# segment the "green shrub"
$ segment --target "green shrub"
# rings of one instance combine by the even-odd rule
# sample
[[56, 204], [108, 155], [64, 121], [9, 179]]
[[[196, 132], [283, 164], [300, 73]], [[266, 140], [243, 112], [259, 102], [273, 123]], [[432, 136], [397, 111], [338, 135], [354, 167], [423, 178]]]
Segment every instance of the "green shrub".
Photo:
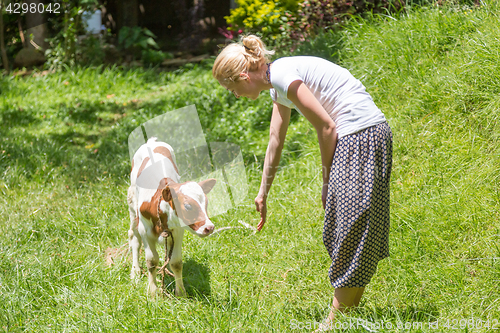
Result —
[[226, 33], [222, 31], [223, 35], [229, 38], [234, 38], [240, 33], [252, 33], [260, 35], [268, 46], [281, 49], [294, 51], [299, 45], [323, 32], [334, 29], [342, 24], [351, 16], [366, 12], [375, 13], [400, 10], [404, 4], [404, 0], [363, 0], [359, 1], [347, 0], [338, 0], [334, 1], [324, 0], [296, 0], [280, 1], [238, 0], [239, 7], [231, 10], [231, 15], [225, 18], [229, 26], [228, 30], [233, 33]]
[[120, 47], [124, 50], [129, 50], [137, 56], [144, 50], [152, 48], [158, 49], [158, 46], [154, 39], [156, 36], [149, 30], [145, 28], [137, 27], [138, 26], [132, 27], [125, 26], [120, 29], [118, 36], [118, 43]]
[[134, 59], [141, 58], [145, 66], [152, 66], [160, 64], [165, 59], [169, 57], [169, 55], [161, 51], [155, 40], [156, 36], [148, 29], [135, 26], [136, 27], [129, 27], [125, 26], [120, 29], [118, 36], [118, 44], [122, 50], [132, 55]]
[[347, 0], [338, 0], [334, 1], [322, 0], [307, 0], [300, 2], [297, 15], [289, 15], [289, 21], [286, 28], [287, 32], [282, 42], [293, 50], [297, 48], [302, 43], [330, 30], [336, 30], [344, 24], [350, 18], [354, 16], [362, 16], [366, 13], [383, 13], [391, 11], [400, 11], [403, 7], [406, 0], [363, 0], [359, 1]]
[[290, 12], [294, 12], [298, 7], [299, 0], [272, 1], [248, 0], [237, 0], [238, 7], [231, 10], [230, 16], [226, 16], [226, 21], [229, 26], [228, 30], [235, 32], [254, 33], [260, 34], [264, 39], [269, 40], [275, 39], [284, 32], [283, 28], [287, 23]]
[[[86, 49], [82, 51], [81, 45], [78, 42], [78, 36], [85, 34], [85, 28], [82, 22], [82, 16], [83, 12], [93, 10], [99, 4], [94, 0], [78, 0], [74, 1], [64, 0], [61, 3], [61, 10], [65, 15], [55, 15], [48, 18], [48, 22], [50, 30], [57, 32], [54, 36], [48, 39], [50, 48], [46, 50], [46, 55], [47, 61], [45, 66], [51, 69], [61, 68], [62, 65], [76, 65], [78, 53], [85, 53]], [[82, 49], [85, 49], [85, 44]]]
[[79, 44], [76, 51], [76, 61], [83, 66], [96, 65], [102, 64], [104, 62], [105, 54], [103, 47], [104, 45], [102, 44], [100, 39], [91, 35], [81, 40]]
[[171, 55], [173, 54], [162, 52], [164, 51], [158, 50], [146, 49], [142, 51], [142, 60], [144, 65], [149, 66], [153, 66], [161, 64], [163, 60], [174, 57]]

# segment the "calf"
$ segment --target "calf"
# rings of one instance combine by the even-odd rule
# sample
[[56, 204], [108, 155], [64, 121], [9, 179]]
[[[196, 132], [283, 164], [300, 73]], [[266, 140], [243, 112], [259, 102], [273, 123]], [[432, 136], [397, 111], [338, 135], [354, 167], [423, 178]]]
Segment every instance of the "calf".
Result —
[[208, 179], [198, 183], [192, 182], [179, 183], [180, 178], [176, 164], [173, 149], [167, 144], [159, 141], [155, 138], [151, 138], [137, 150], [132, 160], [131, 184], [128, 190], [128, 203], [131, 222], [128, 233], [129, 239], [129, 245], [132, 251], [133, 260], [131, 274], [133, 280], [140, 274], [139, 253], [141, 242], [144, 246], [149, 281], [148, 290], [153, 296], [157, 291], [156, 278], [156, 271], [159, 260], [159, 256], [156, 249], [156, 243], [167, 245], [167, 253], [171, 253], [170, 266], [175, 276], [175, 293], [178, 297], [186, 295], [182, 279], [182, 241], [185, 229], [201, 237], [209, 236], [214, 231], [214, 225], [207, 216], [206, 209], [208, 204], [206, 195], [215, 185], [216, 179]]

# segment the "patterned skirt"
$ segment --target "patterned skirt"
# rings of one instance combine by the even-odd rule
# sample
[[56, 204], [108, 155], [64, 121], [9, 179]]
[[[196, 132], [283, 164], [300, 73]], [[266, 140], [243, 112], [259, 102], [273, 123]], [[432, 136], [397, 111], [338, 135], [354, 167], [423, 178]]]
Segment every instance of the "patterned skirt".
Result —
[[364, 287], [369, 283], [376, 270], [378, 261], [389, 256], [389, 228], [390, 224], [389, 203], [390, 198], [389, 185], [392, 163], [392, 133], [388, 123], [384, 122], [356, 133], [343, 137], [338, 140], [330, 174], [324, 224], [323, 241], [332, 260], [329, 276], [333, 288], [350, 287]]

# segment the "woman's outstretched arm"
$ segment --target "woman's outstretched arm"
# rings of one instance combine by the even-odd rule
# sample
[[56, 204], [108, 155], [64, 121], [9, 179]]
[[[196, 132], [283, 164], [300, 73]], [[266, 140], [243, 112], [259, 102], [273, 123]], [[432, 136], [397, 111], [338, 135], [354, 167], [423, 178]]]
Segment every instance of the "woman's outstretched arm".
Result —
[[267, 197], [278, 167], [290, 119], [291, 109], [280, 104], [273, 102], [273, 110], [270, 127], [270, 133], [269, 142], [265, 157], [264, 166], [261, 184], [259, 192], [255, 200], [256, 210], [261, 214], [261, 220], [257, 227], [260, 232], [266, 221], [267, 207], [266, 203]]

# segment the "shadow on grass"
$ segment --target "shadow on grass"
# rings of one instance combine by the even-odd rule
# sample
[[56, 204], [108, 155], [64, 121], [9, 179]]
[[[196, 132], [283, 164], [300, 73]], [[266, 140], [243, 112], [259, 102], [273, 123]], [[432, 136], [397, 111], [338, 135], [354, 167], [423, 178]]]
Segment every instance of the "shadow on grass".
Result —
[[[186, 106], [188, 95], [184, 99], [173, 96], [144, 101], [132, 100], [127, 102], [117, 103], [111, 99], [78, 99], [73, 101], [53, 102], [40, 107], [23, 110], [13, 105], [0, 109], [0, 117], [3, 121], [0, 125], [0, 173], [8, 175], [2, 179], [8, 186], [18, 184], [22, 178], [41, 183], [51, 182], [58, 178], [63, 178], [66, 185], [79, 187], [83, 184], [101, 182], [103, 177], [121, 180], [129, 174], [131, 165], [128, 147], [128, 135], [138, 126], [146, 121], [170, 111]], [[239, 132], [231, 129], [240, 119], [228, 110], [222, 111], [220, 103], [210, 99], [209, 103], [198, 108], [201, 123], [206, 135], [207, 142], [218, 141], [232, 142], [240, 146], [246, 162], [255, 160], [254, 153], [259, 154], [250, 144], [241, 140]], [[256, 116], [256, 123], [265, 123], [267, 128], [269, 110], [264, 110]], [[219, 123], [222, 114], [228, 118], [228, 125], [215, 131], [210, 129]], [[299, 151], [298, 147], [292, 147], [294, 151]], [[195, 99], [194, 103], [201, 104]]]
[[42, 120], [26, 110], [22, 112], [6, 110], [0, 110], [0, 115], [3, 121], [0, 127], [0, 172], [4, 172], [9, 169], [14, 183], [20, 176], [30, 180], [45, 182], [51, 177], [62, 177], [75, 184], [100, 181], [104, 175], [120, 178], [128, 174], [130, 167], [128, 148], [128, 135], [137, 126], [136, 122], [132, 121], [133, 117], [125, 117], [125, 111], [134, 116], [134, 105], [127, 108], [120, 108], [113, 104], [109, 105], [102, 105], [97, 101], [81, 103], [86, 105], [84, 109], [76, 111], [72, 108], [64, 108], [54, 117], [49, 115], [46, 120]]
[[99, 115], [122, 115], [128, 110], [135, 107], [137, 103], [125, 103], [125, 105], [110, 101], [88, 100], [80, 100], [75, 103], [60, 103], [56, 105], [52, 105], [51, 109], [56, 110], [56, 114], [58, 118], [71, 122], [93, 124], [105, 121], [105, 119]]
[[[183, 279], [185, 288], [187, 293], [189, 297], [202, 298], [199, 296], [208, 296], [211, 294], [210, 281], [210, 272], [209, 268], [205, 265], [199, 263], [192, 259], [189, 259], [183, 262]], [[167, 287], [167, 292], [173, 295], [175, 294], [175, 285], [174, 278], [170, 276], [166, 275], [164, 278], [164, 283]]]
[[1, 126], [5, 128], [10, 129], [14, 127], [20, 127], [37, 124], [41, 121], [37, 118], [28, 110], [16, 107], [11, 107], [13, 108], [8, 107], [0, 111], [0, 120]]
[[48, 181], [53, 177], [60, 177], [67, 178], [69, 182], [96, 182], [104, 175], [121, 176], [127, 173], [128, 169], [123, 167], [122, 161], [128, 160], [128, 148], [124, 139], [114, 137], [112, 131], [103, 137], [99, 149], [87, 149], [86, 145], [96, 139], [96, 136], [75, 132], [69, 129], [65, 134], [52, 133], [45, 135], [36, 136], [29, 134], [23, 134], [19, 136], [11, 136], [8, 142], [2, 142], [3, 153], [0, 157], [0, 172], [9, 169], [16, 170], [13, 179], [21, 176], [27, 179], [42, 182]]

